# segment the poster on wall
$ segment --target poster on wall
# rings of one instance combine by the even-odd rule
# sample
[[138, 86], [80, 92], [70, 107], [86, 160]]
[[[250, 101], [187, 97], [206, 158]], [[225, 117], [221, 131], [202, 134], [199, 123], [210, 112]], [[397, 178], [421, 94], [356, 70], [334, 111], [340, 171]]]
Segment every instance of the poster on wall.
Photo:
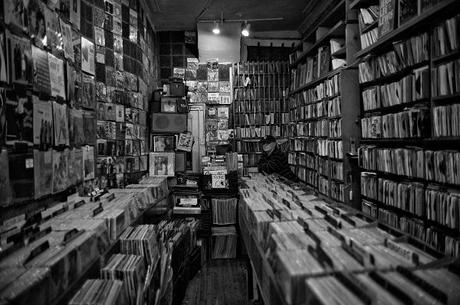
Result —
[[95, 73], [95, 55], [94, 44], [89, 40], [83, 37], [81, 39], [81, 65], [82, 71], [86, 72], [92, 75], [96, 74]]
[[75, 68], [80, 69], [81, 69], [81, 37], [78, 31], [72, 30], [72, 42], [74, 54], [74, 58]]
[[59, 102], [54, 101], [53, 104], [54, 131], [54, 142], [55, 146], [65, 145], [69, 145], [69, 131], [68, 124], [67, 105], [58, 103]]
[[0, 88], [0, 147], [1, 147], [5, 144], [6, 136], [6, 89], [4, 88]]
[[94, 144], [96, 141], [96, 117], [94, 111], [84, 111], [83, 114], [84, 137], [84, 143], [87, 144]]
[[95, 109], [96, 105], [95, 96], [95, 84], [94, 77], [90, 75], [83, 73], [82, 74], [82, 107], [90, 109]]
[[57, 193], [65, 190], [69, 186], [68, 183], [68, 148], [63, 151], [59, 151], [53, 150], [52, 156], [53, 162], [52, 172], [53, 174], [53, 185], [52, 194]]
[[79, 109], [71, 109], [70, 112], [70, 123], [69, 132], [70, 142], [72, 146], [79, 146], [85, 143], [84, 129], [83, 118], [83, 111]]
[[28, 7], [28, 21], [29, 35], [33, 40], [34, 44], [40, 47], [44, 46], [46, 43], [46, 27], [44, 7], [45, 4], [38, 0], [30, 0]]
[[34, 132], [33, 142], [35, 145], [39, 145], [46, 148], [50, 147], [53, 143], [54, 136], [53, 127], [53, 120], [52, 103], [49, 101], [41, 100], [36, 95], [32, 96], [33, 104], [33, 134]]
[[6, 82], [8, 81], [8, 77], [6, 55], [6, 42], [5, 33], [1, 32], [3, 33], [0, 33], [0, 82]]
[[35, 199], [37, 199], [52, 193], [53, 187], [53, 154], [52, 150], [42, 151], [34, 150], [34, 182], [35, 190], [34, 195]]
[[27, 18], [28, 20], [27, 11], [27, 0], [7, 0], [2, 2], [2, 4], [4, 13], [5, 23], [18, 28], [23, 31], [27, 32], [28, 28], [27, 27]]
[[61, 39], [62, 35], [61, 33], [59, 19], [58, 14], [54, 11], [45, 6], [44, 10], [45, 14], [46, 28], [46, 36], [47, 44], [51, 49], [52, 53], [61, 55], [63, 51], [63, 44]]
[[65, 89], [64, 68], [63, 64], [63, 60], [60, 59], [49, 53], [48, 54], [48, 59], [49, 69], [51, 88], [51, 92], [52, 96], [56, 96], [60, 97], [64, 99], [66, 98]]

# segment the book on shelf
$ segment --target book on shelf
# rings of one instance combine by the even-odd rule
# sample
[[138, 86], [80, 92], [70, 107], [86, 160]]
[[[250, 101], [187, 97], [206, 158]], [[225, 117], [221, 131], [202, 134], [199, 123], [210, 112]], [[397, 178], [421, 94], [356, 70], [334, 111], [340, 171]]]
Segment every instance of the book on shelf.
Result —
[[435, 58], [453, 53], [454, 52], [459, 51], [460, 46], [458, 37], [459, 33], [460, 15], [458, 15], [451, 18], [447, 19], [436, 26], [432, 30], [432, 43], [433, 57]]

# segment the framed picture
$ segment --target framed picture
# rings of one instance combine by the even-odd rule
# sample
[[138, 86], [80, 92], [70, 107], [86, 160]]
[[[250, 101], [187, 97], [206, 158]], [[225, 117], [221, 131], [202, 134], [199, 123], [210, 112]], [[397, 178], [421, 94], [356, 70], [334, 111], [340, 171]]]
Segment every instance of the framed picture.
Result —
[[171, 135], [166, 136], [160, 135], [162, 136], [153, 136], [153, 151], [156, 152], [170, 152], [174, 151], [175, 147], [174, 148], [175, 144], [176, 141], [175, 136], [169, 136]]
[[161, 97], [161, 112], [172, 113], [170, 112], [175, 113], [177, 110], [177, 105], [176, 98]]
[[175, 176], [175, 152], [151, 152], [149, 155], [149, 176]]

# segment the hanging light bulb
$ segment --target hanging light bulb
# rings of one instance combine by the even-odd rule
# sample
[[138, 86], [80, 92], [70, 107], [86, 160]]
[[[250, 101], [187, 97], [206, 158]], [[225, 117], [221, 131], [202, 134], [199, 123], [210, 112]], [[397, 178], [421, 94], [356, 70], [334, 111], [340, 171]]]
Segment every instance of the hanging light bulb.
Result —
[[244, 37], [248, 37], [250, 34], [250, 24], [246, 22], [244, 22], [242, 28], [241, 33]]
[[219, 23], [215, 21], [214, 24], [214, 28], [213, 26], [212, 32], [216, 35], [220, 34], [220, 32]]

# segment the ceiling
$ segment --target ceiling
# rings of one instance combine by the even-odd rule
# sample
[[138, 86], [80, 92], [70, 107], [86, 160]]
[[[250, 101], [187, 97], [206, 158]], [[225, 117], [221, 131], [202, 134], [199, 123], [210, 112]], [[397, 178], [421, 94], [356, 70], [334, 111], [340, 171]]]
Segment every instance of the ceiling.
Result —
[[274, 18], [283, 17], [282, 21], [269, 21], [251, 22], [251, 30], [256, 32], [261, 31], [288, 31], [297, 30], [303, 19], [303, 11], [309, 1], [303, 0], [146, 0], [153, 11], [152, 20], [155, 26], [155, 29], [159, 31], [192, 30], [196, 29], [196, 24], [198, 20], [209, 20], [220, 19], [222, 11], [224, 20], [236, 20]]

